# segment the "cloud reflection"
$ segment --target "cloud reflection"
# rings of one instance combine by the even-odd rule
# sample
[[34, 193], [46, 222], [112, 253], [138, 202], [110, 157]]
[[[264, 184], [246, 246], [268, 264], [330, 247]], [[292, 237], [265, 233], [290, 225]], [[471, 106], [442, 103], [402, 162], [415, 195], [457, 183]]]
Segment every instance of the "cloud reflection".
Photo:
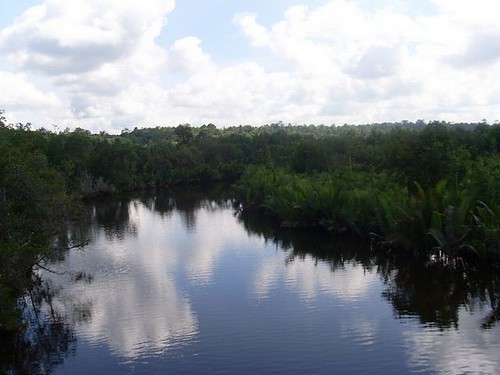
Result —
[[[83, 335], [93, 341], [106, 342], [114, 353], [122, 356], [135, 358], [143, 354], [149, 354], [161, 351], [193, 338], [197, 331], [197, 321], [187, 300], [178, 294], [176, 285], [167, 279], [159, 283], [146, 283], [149, 285], [138, 285], [135, 278], [128, 278], [122, 281], [116, 280], [103, 284], [97, 284], [91, 293], [94, 297], [94, 310], [92, 319], [83, 328]], [[145, 287], [150, 288], [146, 293]]]
[[[228, 272], [228, 263], [238, 272], [247, 272], [242, 278], [249, 277], [250, 284], [243, 284], [253, 295], [249, 308], [279, 301], [261, 301], [267, 298], [281, 297], [282, 290], [298, 297], [308, 317], [318, 322], [325, 317], [330, 322], [333, 316], [341, 339], [347, 343], [351, 340], [357, 351], [365, 348], [374, 353], [385, 348], [380, 343], [388, 337], [395, 337], [397, 348], [406, 348], [408, 364], [415, 371], [454, 373], [493, 373], [500, 363], [496, 358], [500, 343], [497, 329], [480, 330], [481, 318], [460, 309], [459, 326], [454, 330], [420, 326], [415, 320], [402, 321], [403, 338], [401, 342], [400, 327], [396, 327], [397, 335], [391, 334], [392, 320], [389, 310], [376, 310], [381, 298], [380, 269], [368, 258], [364, 258], [355, 251], [343, 253], [335, 245], [325, 248], [306, 238], [302, 247], [298, 241], [273, 241], [256, 231], [250, 236], [226, 206], [204, 202], [193, 206], [181, 205], [169, 199], [162, 213], [155, 204], [129, 203], [129, 213], [120, 216], [135, 224], [136, 230], [123, 238], [108, 235], [105, 227], [96, 225], [94, 241], [83, 251], [70, 251], [64, 266], [92, 275], [91, 284], [78, 283], [68, 287], [65, 291], [88, 302], [90, 318], [76, 320], [78, 335], [94, 345], [106, 344], [114, 354], [129, 359], [162, 354], [201, 338], [196, 308], [191, 304], [190, 293], [197, 288], [215, 290], [225, 282], [243, 281]], [[221, 313], [228, 305], [216, 300], [218, 311], [208, 313], [221, 320], [226, 334], [227, 323]], [[323, 316], [309, 315], [309, 308], [322, 307]], [[195, 221], [186, 222], [186, 213], [189, 209]], [[221, 297], [226, 302], [226, 285], [222, 285]], [[250, 263], [236, 264], [241, 260], [245, 262], [252, 258]], [[428, 289], [424, 288], [426, 300], [428, 302]], [[315, 253], [300, 249], [317, 249]], [[387, 277], [386, 283], [395, 282]]]
[[246, 235], [244, 231], [231, 215], [226, 212], [219, 210], [211, 211], [207, 208], [203, 208], [197, 213], [198, 230], [193, 242], [187, 250], [188, 252], [186, 259], [186, 269], [189, 279], [197, 284], [208, 284], [212, 282], [217, 264], [220, 260], [224, 251], [228, 250], [231, 246], [236, 247], [242, 237]]
[[353, 338], [358, 345], [367, 346], [375, 344], [377, 340], [377, 335], [379, 332], [379, 328], [377, 322], [368, 320], [360, 317], [357, 317], [352, 320], [354, 321], [347, 324], [344, 321], [341, 326], [341, 336], [346, 339]]
[[[155, 205], [131, 201], [125, 214], [123, 205], [119, 205], [120, 215], [112, 215], [111, 208], [106, 204], [103, 212], [124, 222], [115, 224], [116, 232], [122, 233], [124, 226], [134, 223], [133, 235], [124, 237], [114, 235], [113, 227], [102, 225], [102, 220], [96, 221], [92, 243], [83, 251], [70, 253], [66, 259], [66, 266], [77, 265], [78, 270], [92, 275], [92, 283], [84, 285], [74, 284], [66, 288], [64, 300], [75, 300], [75, 296], [82, 300], [89, 300], [91, 308], [87, 315], [91, 318], [83, 320], [73, 319], [76, 323], [81, 336], [93, 343], [105, 343], [114, 354], [128, 358], [137, 358], [145, 355], [158, 354], [193, 340], [198, 332], [198, 321], [189, 299], [180, 284], [184, 277], [193, 285], [208, 285], [213, 282], [217, 266], [223, 257], [224, 252], [235, 247], [246, 233], [229, 211], [208, 201], [195, 207], [173, 201], [169, 215], [154, 210]], [[193, 217], [193, 221], [186, 223], [186, 215]], [[93, 211], [99, 213], [99, 207], [93, 207]], [[186, 225], [195, 222], [197, 227]]]
[[[129, 358], [135, 358], [146, 354], [159, 353], [190, 340], [197, 335], [197, 319], [190, 305], [189, 299], [183, 295], [173, 275], [178, 265], [178, 256], [174, 248], [170, 248], [168, 239], [165, 235], [165, 220], [158, 220], [154, 213], [142, 205], [132, 202], [129, 208], [137, 228], [133, 236], [117, 240], [108, 234], [109, 228], [98, 227], [91, 245], [83, 251], [70, 252], [66, 260], [66, 266], [75, 265], [93, 277], [92, 283], [88, 285], [74, 284], [66, 288], [65, 294], [92, 300], [91, 318], [77, 324], [80, 335], [94, 343], [106, 343], [114, 354]], [[72, 300], [67, 295], [65, 300]]]
[[333, 272], [328, 262], [320, 262], [308, 253], [302, 259], [294, 258], [283, 267], [284, 257], [268, 258], [264, 260], [254, 280], [254, 292], [258, 298], [267, 298], [278, 283], [282, 282], [289, 288], [297, 291], [300, 296], [306, 300], [314, 300], [322, 294], [331, 295], [343, 300], [354, 302], [366, 296], [378, 281], [376, 273], [372, 271], [368, 272], [362, 266], [352, 262], [347, 262], [342, 268], [338, 268]]
[[463, 307], [459, 312], [459, 321], [457, 329], [442, 330], [432, 326], [414, 329], [410, 327], [403, 333], [408, 355], [408, 361], [411, 368], [423, 371], [431, 369], [443, 374], [496, 374], [500, 366], [500, 359], [498, 355], [500, 344], [500, 337], [497, 330], [480, 330], [480, 318]]

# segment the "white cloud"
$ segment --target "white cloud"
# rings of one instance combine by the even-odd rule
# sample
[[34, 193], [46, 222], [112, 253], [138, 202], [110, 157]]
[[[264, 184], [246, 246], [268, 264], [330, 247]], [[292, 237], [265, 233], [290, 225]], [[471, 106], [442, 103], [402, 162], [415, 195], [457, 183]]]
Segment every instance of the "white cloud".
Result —
[[205, 54], [200, 46], [201, 40], [195, 37], [186, 37], [176, 41], [169, 51], [169, 66], [174, 72], [187, 73], [194, 73], [200, 71], [200, 70], [207, 74], [209, 70], [213, 69], [215, 66], [209, 55]]
[[196, 115], [195, 121], [199, 123], [204, 122], [213, 122], [218, 124], [245, 123], [256, 121], [262, 123], [276, 115], [278, 109], [282, 111], [284, 105], [289, 104], [289, 97], [296, 89], [297, 83], [292, 76], [286, 73], [268, 73], [259, 65], [253, 62], [249, 62], [223, 68], [212, 67], [200, 70], [193, 74], [184, 82], [175, 86], [170, 92], [172, 104], [175, 108], [194, 111]]
[[237, 14], [234, 19], [235, 22], [241, 26], [244, 31], [249, 37], [251, 41], [252, 46], [258, 47], [265, 46], [269, 43], [269, 34], [265, 27], [261, 25], [257, 24], [256, 17], [258, 16], [254, 13], [246, 13], [244, 14]]
[[0, 94], [3, 104], [9, 107], [13, 111], [21, 110], [28, 103], [32, 110], [50, 107], [55, 108], [59, 108], [62, 104], [54, 93], [44, 93], [38, 90], [34, 84], [30, 82], [26, 75], [18, 73], [14, 73], [0, 72], [0, 80], [2, 83], [0, 86]]
[[92, 71], [107, 63], [111, 63], [131, 53], [149, 39], [155, 37], [160, 33], [164, 17], [173, 7], [173, 1], [149, 1], [147, 7], [140, 3], [111, 0], [101, 1], [93, 0], [81, 1], [46, 0], [42, 5], [31, 8], [20, 17], [13, 25], [2, 30], [0, 47], [10, 61], [19, 68], [42, 72], [46, 74], [58, 76], [67, 73], [79, 73]]
[[399, 66], [399, 50], [388, 47], [378, 46], [372, 46], [363, 53], [350, 71], [355, 77], [363, 79], [371, 79], [385, 77], [393, 75], [397, 70]]
[[[127, 126], [172, 125], [189, 122], [195, 125], [211, 122], [221, 125], [262, 124], [280, 120], [293, 123], [360, 123], [422, 118], [455, 121], [476, 121], [483, 118], [493, 121], [498, 118], [497, 93], [500, 89], [500, 58], [499, 31], [494, 0], [463, 1], [433, 0], [428, 11], [409, 11], [427, 6], [409, 0], [401, 3], [381, 2], [376, 6], [359, 1], [327, 0], [319, 7], [291, 6], [274, 25], [259, 24], [259, 14], [241, 12], [234, 16], [233, 27], [239, 28], [249, 45], [241, 47], [247, 54], [223, 63], [212, 58], [210, 47], [217, 41], [203, 39], [218, 35], [185, 35], [165, 47], [158, 45], [158, 35], [169, 32], [166, 16], [175, 17], [174, 0], [154, 0], [144, 4], [130, 1], [108, 0], [75, 1], [45, 0], [41, 5], [30, 8], [8, 27], [0, 31], [0, 50], [5, 60], [32, 85], [33, 96], [46, 91], [64, 107], [55, 106], [51, 122], [75, 123], [93, 130], [117, 131]], [[26, 110], [18, 115], [36, 123], [46, 121], [47, 117]], [[43, 88], [38, 82], [45, 79]]]
[[465, 24], [475, 28], [480, 27], [497, 27], [498, 23], [498, 18], [495, 11], [498, 10], [498, 2], [495, 0], [477, 0], [473, 2], [460, 0], [432, 0], [440, 9], [440, 13], [445, 15], [454, 22]]
[[134, 107], [138, 111], [145, 107], [144, 98], [137, 98], [128, 91], [138, 87], [143, 91], [153, 82], [158, 82], [160, 74], [166, 63], [166, 52], [155, 43], [155, 39], [160, 33], [168, 15], [174, 8], [173, 0], [160, 0], [148, 1], [147, 6], [141, 3], [115, 0], [68, 1], [58, 0], [46, 0], [43, 4], [30, 8], [10, 26], [0, 32], [0, 49], [8, 61], [19, 71], [26, 72], [24, 76], [33, 78], [41, 75], [50, 78], [53, 86], [65, 98], [71, 112], [65, 122], [72, 120], [93, 130], [103, 127], [124, 127], [130, 122], [141, 118], [136, 111], [134, 116], [127, 116]]
[[50, 128], [54, 124], [63, 124], [63, 119], [72, 116], [70, 112], [65, 106], [55, 91], [45, 91], [38, 88], [24, 73], [12, 73], [0, 71], [0, 87], [1, 109], [5, 109], [5, 114], [8, 122], [14, 123], [25, 122], [29, 122], [37, 120], [45, 126]]
[[[499, 74], [499, 64], [494, 64], [498, 56], [497, 36], [498, 28], [492, 1], [484, 1], [471, 7], [463, 2], [436, 1], [438, 14], [410, 16], [393, 7], [365, 10], [360, 2], [349, 2], [342, 0], [333, 0], [316, 9], [309, 9], [304, 6], [291, 8], [282, 21], [267, 29], [257, 23], [255, 18], [236, 17], [237, 21], [252, 44], [270, 50], [276, 57], [285, 59], [292, 69], [300, 72], [301, 76], [308, 78], [307, 87], [316, 89], [317, 97], [315, 101], [320, 111], [308, 115], [317, 119], [327, 118], [349, 122], [363, 122], [432, 117], [456, 121], [498, 116], [496, 106], [485, 99], [478, 106], [472, 92], [483, 91], [481, 97], [486, 98], [500, 88], [497, 81], [478, 81], [478, 76], [484, 73], [483, 69], [454, 69], [450, 64], [451, 55], [459, 60], [454, 66], [486, 62], [491, 63], [486, 74]], [[343, 93], [331, 98], [330, 93]]]
[[500, 62], [500, 29], [494, 33], [486, 33], [473, 35], [467, 44], [465, 50], [462, 54], [458, 54], [454, 56], [450, 56], [448, 60], [450, 63], [458, 68], [468, 67], [476, 65], [486, 65]]

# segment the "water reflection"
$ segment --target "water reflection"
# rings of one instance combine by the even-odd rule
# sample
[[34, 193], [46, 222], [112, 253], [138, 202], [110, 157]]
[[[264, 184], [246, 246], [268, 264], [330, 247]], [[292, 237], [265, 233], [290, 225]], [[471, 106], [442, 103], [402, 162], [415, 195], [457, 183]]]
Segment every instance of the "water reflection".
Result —
[[289, 257], [286, 262], [286, 267], [272, 259], [264, 260], [262, 265], [255, 278], [254, 292], [260, 298], [267, 298], [276, 284], [283, 281], [291, 288], [297, 291], [300, 296], [306, 300], [313, 300], [325, 294], [332, 295], [347, 301], [355, 301], [367, 295], [378, 280], [376, 273], [368, 271], [356, 263], [349, 260], [343, 263], [342, 267], [337, 269], [332, 273], [331, 263], [321, 262], [310, 253], [298, 259]]
[[[70, 274], [91, 275], [92, 282], [86, 285], [76, 284], [65, 288], [59, 300], [60, 306], [66, 306], [66, 315], [70, 315], [67, 302], [78, 296], [80, 300], [91, 299], [92, 307], [85, 315], [88, 319], [77, 323], [79, 335], [89, 341], [106, 343], [112, 353], [127, 358], [156, 355], [185, 344], [193, 340], [198, 332], [198, 319], [191, 306], [190, 298], [179, 284], [178, 278], [183, 274], [192, 282], [201, 285], [210, 284], [216, 265], [228, 243], [239, 240], [244, 232], [231, 215], [226, 215], [232, 204], [228, 199], [210, 200], [201, 200], [193, 193], [175, 196], [159, 194], [154, 197], [142, 196], [128, 201], [124, 200], [95, 202], [88, 206], [92, 240], [91, 244], [83, 251], [71, 252], [59, 266], [63, 268], [74, 264], [77, 268], [62, 276], [47, 274], [46, 278], [62, 285], [71, 285]], [[185, 232], [191, 232], [197, 228], [197, 221], [201, 224], [196, 236], [188, 236]]]
[[465, 307], [460, 307], [458, 315], [458, 323], [455, 329], [441, 329], [431, 326], [423, 330], [408, 327], [403, 333], [409, 356], [409, 364], [414, 368], [431, 368], [442, 374], [461, 374], [465, 373], [482, 374], [497, 374], [499, 365], [498, 352], [499, 347], [498, 336], [498, 331], [478, 329], [479, 319]]
[[57, 294], [50, 283], [40, 280], [20, 303], [24, 308], [23, 318], [27, 328], [25, 332], [3, 332], [0, 341], [0, 374], [49, 374], [58, 366], [63, 363], [65, 358], [75, 352], [76, 346], [76, 337], [73, 327], [66, 321], [54, 302], [54, 298]]
[[118, 277], [110, 282], [100, 283], [93, 289], [86, 292], [93, 294], [94, 306], [92, 320], [80, 327], [83, 335], [92, 341], [105, 342], [110, 346], [112, 352], [121, 356], [133, 358], [143, 355], [149, 355], [161, 352], [173, 345], [177, 345], [192, 338], [196, 333], [196, 319], [187, 300], [178, 292], [175, 284], [166, 278], [162, 280], [144, 280], [137, 282], [132, 281], [129, 275], [123, 274], [124, 278]]
[[168, 217], [175, 211], [181, 215], [185, 227], [188, 231], [192, 231], [196, 230], [197, 213], [200, 209], [217, 210], [223, 210], [232, 207], [230, 197], [223, 191], [210, 189], [202, 194], [204, 199], [201, 199], [200, 190], [190, 190], [188, 189], [181, 192], [170, 191], [169, 193], [161, 192], [152, 197], [146, 195], [139, 198], [140, 202], [152, 211], [157, 213], [162, 217]]
[[249, 233], [256, 233], [260, 235], [268, 242], [272, 242], [275, 246], [289, 252], [285, 261], [285, 266], [268, 259], [264, 264], [256, 278], [255, 291], [257, 295], [265, 297], [274, 284], [283, 278], [297, 289], [300, 295], [308, 299], [314, 299], [320, 294], [330, 294], [344, 300], [353, 302], [367, 295], [376, 284], [379, 278], [377, 274], [377, 263], [368, 249], [369, 244], [358, 241], [334, 241], [331, 236], [321, 231], [298, 231], [282, 230], [267, 219], [261, 218], [254, 215], [240, 215], [240, 219]]
[[[67, 302], [74, 296], [84, 299], [88, 298], [92, 300], [92, 310], [86, 315], [92, 318], [78, 324], [78, 330], [82, 337], [94, 342], [105, 342], [113, 353], [123, 357], [133, 358], [146, 354], [158, 353], [168, 349], [172, 345], [177, 345], [192, 338], [197, 333], [197, 322], [188, 300], [180, 291], [171, 276], [177, 265], [176, 252], [166, 248], [169, 244], [159, 240], [159, 235], [165, 232], [166, 223], [161, 220], [156, 220], [153, 213], [137, 201], [97, 202], [89, 206], [90, 215], [94, 231], [91, 244], [83, 251], [69, 253], [63, 267], [73, 264], [77, 265], [81, 271], [92, 275], [92, 284], [83, 286], [75, 283], [71, 288], [66, 288], [60, 300], [61, 304], [67, 306]], [[56, 280], [61, 284], [69, 284], [68, 275], [63, 275], [67, 280]], [[54, 274], [45, 276], [54, 280]], [[123, 241], [125, 235], [128, 241]]]
[[131, 220], [130, 214], [129, 199], [122, 198], [124, 199], [110, 199], [102, 200], [91, 205], [90, 206], [88, 212], [88, 219], [91, 224], [95, 224], [95, 226], [86, 226], [89, 228], [94, 228], [103, 229], [106, 236], [110, 239], [114, 239], [123, 240], [128, 235], [135, 235], [137, 231], [137, 223], [133, 220]]
[[[160, 194], [156, 196], [150, 207], [163, 216], [174, 210], [179, 216], [182, 224], [187, 232], [192, 232], [196, 231], [196, 235], [190, 236], [171, 235], [177, 241], [174, 245], [177, 252], [183, 254], [182, 260], [190, 280], [201, 285], [212, 283], [216, 265], [222, 254], [231, 243], [239, 243], [244, 233], [232, 216], [227, 214], [232, 207], [231, 201], [224, 193], [218, 192], [214, 195], [200, 199], [200, 191], [187, 191], [173, 196], [164, 194]], [[196, 224], [199, 220], [202, 224], [198, 228]]]
[[[417, 317], [422, 324], [433, 324], [441, 329], [458, 328], [460, 310], [465, 307], [470, 311], [481, 310], [489, 310], [483, 318], [481, 326], [485, 328], [491, 328], [498, 322], [500, 298], [500, 275], [495, 268], [457, 268], [444, 267], [435, 263], [423, 263], [399, 253], [389, 254], [371, 251], [368, 243], [349, 240], [336, 241], [323, 232], [315, 233], [299, 231], [280, 230], [278, 226], [254, 215], [240, 215], [240, 219], [249, 233], [257, 233], [267, 241], [274, 243], [277, 248], [282, 248], [288, 251], [287, 266], [294, 265], [296, 260], [315, 265], [314, 276], [299, 275], [291, 278], [305, 278], [299, 283], [312, 297], [318, 290], [326, 290], [349, 299], [354, 299], [367, 293], [375, 275], [383, 281], [385, 289], [382, 294], [392, 305], [398, 317]], [[263, 267], [256, 289], [258, 294], [265, 294], [272, 282], [276, 282], [276, 275], [280, 272], [296, 273], [294, 271], [280, 270], [279, 266], [267, 264]], [[324, 273], [322, 263], [329, 265], [329, 274]]]
[[433, 324], [442, 329], [453, 327], [457, 329], [459, 322], [459, 312], [464, 305], [468, 310], [472, 311], [486, 307], [491, 308], [490, 313], [484, 317], [483, 328], [489, 328], [495, 324], [495, 312], [498, 308], [498, 288], [500, 279], [497, 273], [491, 270], [473, 269], [466, 270], [462, 269], [444, 268], [436, 264], [425, 264], [400, 260], [396, 267], [386, 271], [385, 276], [389, 281], [384, 296], [392, 303], [399, 317], [411, 315], [417, 316], [422, 324]]
[[[70, 354], [75, 353], [76, 344], [107, 348], [113, 360], [139, 362], [159, 357], [158, 373], [169, 370], [188, 373], [212, 367], [228, 374], [260, 365], [262, 372], [277, 372], [269, 363], [280, 363], [292, 370], [305, 363], [324, 373], [335, 366], [345, 373], [360, 368], [359, 357], [364, 357], [367, 369], [392, 369], [396, 372], [491, 373], [500, 365], [497, 355], [500, 344], [498, 321], [500, 276], [487, 270], [459, 270], [414, 262], [398, 254], [383, 254], [371, 251], [368, 243], [334, 239], [325, 233], [282, 230], [267, 219], [253, 215], [235, 215], [229, 196], [220, 193], [200, 199], [199, 192], [186, 192], [89, 203], [88, 224], [74, 231], [93, 240], [85, 249], [70, 251], [63, 260], [53, 262], [50, 268], [62, 274], [44, 273], [51, 303], [39, 303], [38, 316], [45, 325], [41, 332], [50, 337], [32, 341], [54, 354], [19, 351], [27, 363], [35, 356], [50, 358], [44, 366], [51, 372]], [[97, 367], [89, 367], [86, 372], [90, 373]]]
[[383, 295], [391, 302], [398, 318], [417, 317], [425, 329], [410, 328], [403, 331], [409, 354], [410, 365], [415, 368], [432, 368], [444, 374], [471, 373], [495, 374], [499, 367], [498, 352], [499, 347], [498, 330], [493, 330], [498, 320], [499, 274], [489, 269], [458, 269], [444, 268], [435, 264], [417, 264], [406, 261], [398, 263], [398, 268], [387, 273], [389, 281]]
[[[288, 249], [289, 253], [284, 270], [271, 262], [264, 265], [256, 279], [255, 291], [258, 296], [267, 296], [281, 277], [291, 279], [307, 298], [316, 298], [319, 293], [333, 294], [347, 301], [359, 301], [377, 287], [375, 277], [383, 282], [382, 297], [392, 304], [394, 314], [403, 324], [402, 333], [408, 357], [408, 365], [412, 372], [437, 372], [446, 374], [469, 373], [492, 374], [498, 372], [500, 342], [496, 325], [499, 320], [500, 274], [490, 267], [456, 269], [444, 267], [438, 264], [417, 262], [403, 254], [384, 254], [371, 251], [369, 244], [338, 243], [332, 238], [321, 238], [322, 234], [300, 233], [280, 229], [275, 225], [270, 226], [253, 215], [240, 215], [240, 219], [248, 232], [257, 233], [278, 248]], [[380, 321], [354, 311], [351, 321], [342, 325], [341, 333], [343, 337], [355, 338], [360, 345], [371, 345], [380, 340]], [[307, 274], [298, 275], [295, 269], [297, 262], [302, 263]], [[329, 272], [324, 272], [327, 264]]]

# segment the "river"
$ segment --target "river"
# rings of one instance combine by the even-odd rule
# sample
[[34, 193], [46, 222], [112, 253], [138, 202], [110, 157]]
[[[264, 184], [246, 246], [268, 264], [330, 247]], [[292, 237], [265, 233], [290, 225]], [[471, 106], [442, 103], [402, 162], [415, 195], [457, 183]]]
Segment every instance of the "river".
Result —
[[389, 256], [372, 251], [367, 243], [336, 239], [321, 232], [281, 230], [263, 217], [237, 214], [230, 199], [223, 194], [205, 195], [190, 191], [101, 201], [88, 204], [88, 222], [75, 230], [90, 240], [87, 246], [69, 251], [40, 270], [43, 281], [35, 301], [26, 302], [26, 317], [33, 325], [25, 340], [33, 345], [25, 359], [31, 371], [50, 374], [358, 374], [399, 374], [412, 373], [435, 374], [495, 374], [500, 368], [499, 273], [460, 271], [431, 263], [423, 264], [396, 254]]

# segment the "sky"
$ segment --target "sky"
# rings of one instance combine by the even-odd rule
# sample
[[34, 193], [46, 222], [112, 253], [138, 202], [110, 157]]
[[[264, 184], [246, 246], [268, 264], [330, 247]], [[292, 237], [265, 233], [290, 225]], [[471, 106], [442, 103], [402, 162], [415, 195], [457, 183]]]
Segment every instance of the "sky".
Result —
[[239, 125], [262, 125], [281, 121], [285, 123], [338, 125], [422, 119], [426, 121], [474, 122], [486, 119], [490, 124], [500, 119], [500, 3], [496, 0], [273, 0], [70, 0], [0, 0], [0, 106], [10, 123], [32, 123], [35, 128], [59, 129], [80, 127], [96, 132], [118, 133], [125, 128], [178, 125], [188, 123], [194, 126], [213, 123], [220, 127]]

